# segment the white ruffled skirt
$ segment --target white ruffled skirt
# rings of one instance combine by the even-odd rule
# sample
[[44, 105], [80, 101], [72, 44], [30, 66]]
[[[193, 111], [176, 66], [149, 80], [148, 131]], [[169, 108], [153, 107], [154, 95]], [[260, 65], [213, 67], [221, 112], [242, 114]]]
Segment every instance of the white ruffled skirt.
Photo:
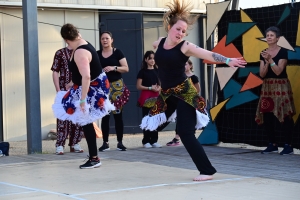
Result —
[[61, 91], [57, 93], [54, 103], [52, 107], [55, 117], [61, 120], [67, 120], [71, 121], [75, 124], [82, 126], [91, 123], [108, 115], [111, 111], [115, 110], [115, 106], [110, 102], [109, 97], [109, 91], [110, 85], [106, 75], [103, 71], [95, 80], [91, 81], [88, 93], [86, 99], [85, 108], [83, 112], [80, 108], [80, 102], [82, 87], [74, 84], [70, 90], [66, 91]]

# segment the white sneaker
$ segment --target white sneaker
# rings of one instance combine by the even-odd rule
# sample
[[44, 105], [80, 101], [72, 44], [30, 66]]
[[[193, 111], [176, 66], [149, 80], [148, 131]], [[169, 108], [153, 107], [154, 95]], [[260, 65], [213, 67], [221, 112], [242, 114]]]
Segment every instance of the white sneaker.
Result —
[[152, 146], [154, 148], [161, 148], [163, 146], [158, 143], [153, 143]]
[[71, 152], [79, 153], [83, 153], [84, 151], [78, 143], [76, 144], [75, 145], [71, 147]]
[[142, 146], [145, 148], [152, 148], [152, 145], [149, 143], [147, 143]]
[[64, 155], [64, 151], [63, 146], [60, 146], [56, 147], [56, 155]]

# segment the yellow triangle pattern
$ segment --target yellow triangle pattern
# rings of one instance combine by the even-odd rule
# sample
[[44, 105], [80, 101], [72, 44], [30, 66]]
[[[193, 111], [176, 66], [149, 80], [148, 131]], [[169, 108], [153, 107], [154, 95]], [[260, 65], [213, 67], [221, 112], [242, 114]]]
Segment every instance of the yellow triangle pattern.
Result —
[[230, 98], [229, 98], [225, 100], [220, 103], [214, 107], [210, 109], [210, 113], [212, 121], [215, 121], [216, 116], [217, 116], [220, 111]]
[[[258, 62], [260, 59], [260, 53], [262, 50], [267, 48], [269, 46], [264, 42], [259, 40], [256, 38], [260, 38], [264, 37], [264, 36], [256, 25], [253, 27], [245, 33], [243, 35], [242, 39], [243, 51], [243, 55], [246, 61], [249, 62]], [[242, 10], [241, 11], [241, 18], [242, 22], [253, 22], [249, 16]]]
[[300, 46], [300, 12], [299, 10], [299, 15], [298, 24], [298, 28], [296, 42], [296, 46]]
[[296, 115], [293, 116], [293, 119], [295, 123], [300, 113], [300, 104], [297, 102], [300, 102], [300, 78], [299, 80], [300, 72], [300, 66], [294, 65], [290, 65], [288, 66], [287, 67], [287, 71], [288, 77], [290, 81], [292, 89], [294, 102], [296, 111]]

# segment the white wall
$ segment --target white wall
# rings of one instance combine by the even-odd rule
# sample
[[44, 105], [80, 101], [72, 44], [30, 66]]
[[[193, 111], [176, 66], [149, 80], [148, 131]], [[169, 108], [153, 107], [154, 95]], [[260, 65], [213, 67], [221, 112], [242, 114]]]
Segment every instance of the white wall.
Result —
[[[5, 141], [18, 141], [27, 139], [26, 132], [26, 113], [25, 90], [23, 38], [23, 20], [0, 13], [1, 52], [1, 62], [3, 106], [3, 135]], [[53, 115], [51, 107], [55, 96], [55, 91], [52, 80], [52, 71], [50, 70], [55, 52], [59, 49], [65, 46], [60, 34], [60, 27], [46, 24], [38, 23], [39, 55], [40, 89], [42, 138], [45, 138], [50, 129], [55, 129], [56, 124], [56, 120]], [[53, 10], [38, 11], [38, 21], [57, 25], [61, 26], [65, 23], [72, 23], [78, 27], [81, 33], [83, 38], [90, 42], [97, 49], [99, 49], [98, 17], [98, 13], [90, 10], [79, 11]], [[22, 12], [21, 8], [0, 8], [1, 12], [22, 17]], [[91, 29], [92, 30], [83, 30], [79, 28]]]

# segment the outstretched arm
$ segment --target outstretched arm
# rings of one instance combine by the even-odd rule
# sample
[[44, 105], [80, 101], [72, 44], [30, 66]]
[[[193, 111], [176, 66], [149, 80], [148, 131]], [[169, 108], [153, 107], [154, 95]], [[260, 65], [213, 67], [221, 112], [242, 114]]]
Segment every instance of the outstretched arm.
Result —
[[229, 65], [227, 66], [234, 67], [243, 67], [247, 64], [245, 60], [241, 57], [242, 58], [228, 58], [220, 54], [206, 50], [194, 44], [187, 41], [183, 44], [183, 45], [181, 49], [183, 53], [187, 56], [193, 56], [201, 59], [205, 59], [210, 61], [212, 62], [216, 62], [225, 63]]

